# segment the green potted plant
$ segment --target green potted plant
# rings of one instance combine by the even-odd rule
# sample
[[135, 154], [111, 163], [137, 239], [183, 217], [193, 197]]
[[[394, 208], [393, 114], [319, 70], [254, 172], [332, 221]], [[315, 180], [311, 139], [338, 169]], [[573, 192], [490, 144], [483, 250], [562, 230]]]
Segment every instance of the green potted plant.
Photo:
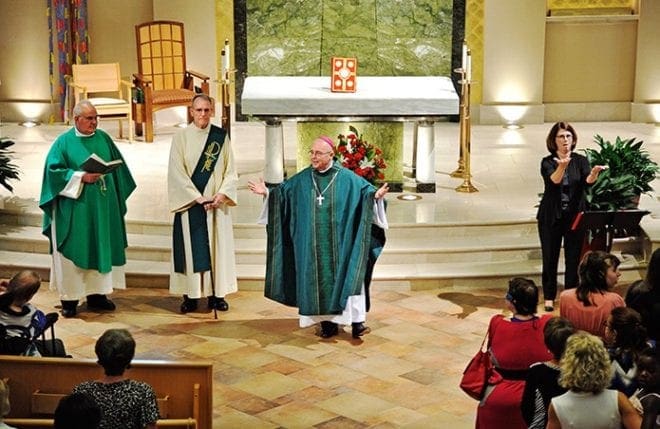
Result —
[[643, 141], [638, 141], [634, 138], [624, 139], [617, 137], [614, 144], [598, 135], [593, 138], [599, 149], [583, 149], [591, 166], [604, 165], [609, 168], [600, 172], [598, 180], [588, 188], [586, 193], [587, 211], [579, 215], [582, 225], [588, 232], [585, 237], [585, 249], [611, 251], [613, 237], [626, 237], [640, 235], [639, 223], [642, 217], [650, 212], [637, 209], [641, 194], [652, 191], [651, 184], [659, 170], [658, 165], [642, 147]]
[[15, 143], [7, 139], [0, 139], [0, 185], [4, 186], [8, 191], [13, 192], [13, 187], [7, 182], [10, 180], [17, 180], [19, 177], [19, 168], [11, 162], [11, 156], [13, 152], [7, 149]]
[[594, 139], [599, 148], [595, 149], [588, 148], [583, 150], [589, 161], [590, 165], [605, 165], [609, 168], [601, 172], [596, 183], [587, 189], [586, 199], [588, 209], [594, 211], [612, 211], [632, 209], [637, 209], [640, 196], [653, 190], [650, 184], [655, 178], [660, 169], [657, 163], [652, 160], [648, 152], [642, 148], [643, 141], [638, 141], [634, 138], [624, 139], [617, 137], [613, 144], [599, 135], [595, 135]]

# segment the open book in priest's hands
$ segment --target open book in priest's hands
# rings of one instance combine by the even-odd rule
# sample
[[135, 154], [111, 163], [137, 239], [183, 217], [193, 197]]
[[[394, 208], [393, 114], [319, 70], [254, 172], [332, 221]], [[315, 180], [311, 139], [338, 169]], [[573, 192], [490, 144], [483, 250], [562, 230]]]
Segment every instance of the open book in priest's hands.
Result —
[[120, 166], [124, 162], [120, 159], [118, 159], [106, 162], [93, 152], [81, 166], [82, 170], [89, 173], [96, 173], [105, 174], [109, 173], [113, 171]]

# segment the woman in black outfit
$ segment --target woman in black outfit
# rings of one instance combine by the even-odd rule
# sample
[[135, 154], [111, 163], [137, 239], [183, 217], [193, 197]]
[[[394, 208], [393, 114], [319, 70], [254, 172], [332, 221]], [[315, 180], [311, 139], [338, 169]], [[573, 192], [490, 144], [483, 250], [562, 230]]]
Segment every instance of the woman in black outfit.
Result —
[[545, 429], [547, 422], [547, 412], [551, 399], [566, 392], [566, 388], [559, 387], [558, 380], [560, 374], [559, 361], [564, 351], [567, 339], [576, 331], [570, 320], [560, 317], [552, 317], [546, 324], [544, 328], [544, 342], [553, 357], [550, 361], [538, 362], [530, 366], [527, 376], [522, 398], [521, 407], [523, 417], [529, 429]]
[[546, 146], [550, 154], [541, 160], [541, 173], [544, 183], [544, 191], [537, 214], [538, 228], [541, 245], [543, 265], [542, 274], [542, 282], [546, 311], [553, 311], [557, 290], [557, 275], [560, 250], [563, 238], [565, 259], [565, 288], [577, 287], [578, 281], [577, 271], [583, 239], [583, 233], [571, 230], [571, 226], [577, 214], [585, 209], [585, 186], [595, 183], [599, 174], [607, 166], [595, 166], [591, 169], [586, 157], [573, 152], [576, 146], [578, 138], [574, 128], [566, 122], [558, 122], [553, 125], [546, 139]]

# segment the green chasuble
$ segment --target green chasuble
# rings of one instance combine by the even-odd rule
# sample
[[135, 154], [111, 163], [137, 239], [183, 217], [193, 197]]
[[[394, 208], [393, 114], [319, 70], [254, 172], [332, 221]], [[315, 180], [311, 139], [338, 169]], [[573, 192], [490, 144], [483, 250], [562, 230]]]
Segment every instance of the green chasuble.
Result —
[[[125, 250], [127, 242], [124, 218], [127, 210], [126, 201], [136, 186], [128, 168], [125, 163], [93, 184], [82, 184], [82, 190], [77, 200], [59, 195], [76, 171], [81, 171], [80, 165], [94, 152], [105, 161], [124, 159], [113, 141], [105, 132], [97, 129], [94, 135], [87, 137], [78, 137], [73, 129], [59, 136], [53, 144], [46, 158], [39, 206], [44, 211], [43, 232], [50, 240], [51, 250], [55, 245], [60, 253], [79, 267], [104, 273], [110, 272], [113, 266], [120, 266], [126, 263]], [[52, 223], [55, 222], [57, 243], [53, 243], [52, 230]]]
[[[376, 189], [364, 179], [335, 162], [327, 172], [319, 173], [308, 167], [272, 190], [269, 197], [267, 263], [265, 296], [286, 305], [298, 307], [300, 315], [341, 314], [350, 295], [359, 295], [366, 275], [370, 249], [373, 214], [373, 200]], [[319, 192], [323, 198], [319, 204]]]

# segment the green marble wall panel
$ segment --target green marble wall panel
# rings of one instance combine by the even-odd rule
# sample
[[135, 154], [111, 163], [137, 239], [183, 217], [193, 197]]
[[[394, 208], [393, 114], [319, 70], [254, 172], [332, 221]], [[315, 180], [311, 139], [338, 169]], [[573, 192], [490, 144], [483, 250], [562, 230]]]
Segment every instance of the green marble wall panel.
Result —
[[327, 37], [323, 39], [323, 45], [321, 53], [321, 75], [329, 76], [331, 72], [331, 59], [333, 56], [346, 57], [353, 57], [357, 58], [358, 68], [357, 67], [358, 81], [359, 86], [359, 76], [378, 76], [383, 75], [379, 68], [378, 56], [374, 54], [378, 51], [378, 43], [374, 38], [373, 40], [356, 38], [337, 38]]
[[247, 12], [247, 25], [248, 37], [252, 38], [271, 37], [307, 37], [320, 39], [322, 32], [322, 2], [314, 1], [266, 0], [248, 0], [246, 4]]
[[449, 39], [452, 32], [452, 6], [453, 0], [410, 0], [406, 1], [396, 0], [379, 0], [377, 11], [377, 29], [379, 38], [383, 36], [409, 38], [442, 38]]
[[256, 1], [252, 0], [247, 2], [247, 29], [248, 75], [260, 75], [283, 76], [289, 75], [298, 76], [318, 76], [321, 69], [320, 56], [322, 37], [322, 3], [311, 1], [263, 0]]
[[330, 57], [335, 56], [350, 56], [358, 58], [358, 75], [450, 75], [451, 65], [452, 11], [453, 0], [246, 0], [247, 18], [248, 75], [295, 75], [302, 76], [330, 74]]
[[379, 39], [379, 46], [377, 51], [378, 75], [393, 76], [451, 76], [451, 41], [446, 39], [401, 38], [382, 36]]
[[287, 38], [263, 37], [248, 39], [248, 56], [250, 75], [261, 76], [319, 76], [321, 69], [329, 69], [330, 65], [329, 59], [324, 67], [320, 62], [319, 54], [321, 47], [321, 39], [312, 40], [304, 38]]
[[377, 6], [375, 0], [329, 0], [323, 2], [323, 26], [324, 36], [339, 37], [361, 38], [367, 40], [376, 38], [375, 29], [377, 28], [376, 13]]
[[310, 161], [308, 152], [314, 139], [321, 135], [326, 135], [330, 137], [337, 143], [339, 134], [349, 134], [349, 125], [354, 126], [362, 134], [363, 139], [373, 144], [381, 149], [387, 166], [384, 172], [386, 182], [403, 183], [403, 122], [353, 122], [349, 123], [299, 122], [297, 126], [297, 154], [296, 161], [298, 172], [309, 165]]

